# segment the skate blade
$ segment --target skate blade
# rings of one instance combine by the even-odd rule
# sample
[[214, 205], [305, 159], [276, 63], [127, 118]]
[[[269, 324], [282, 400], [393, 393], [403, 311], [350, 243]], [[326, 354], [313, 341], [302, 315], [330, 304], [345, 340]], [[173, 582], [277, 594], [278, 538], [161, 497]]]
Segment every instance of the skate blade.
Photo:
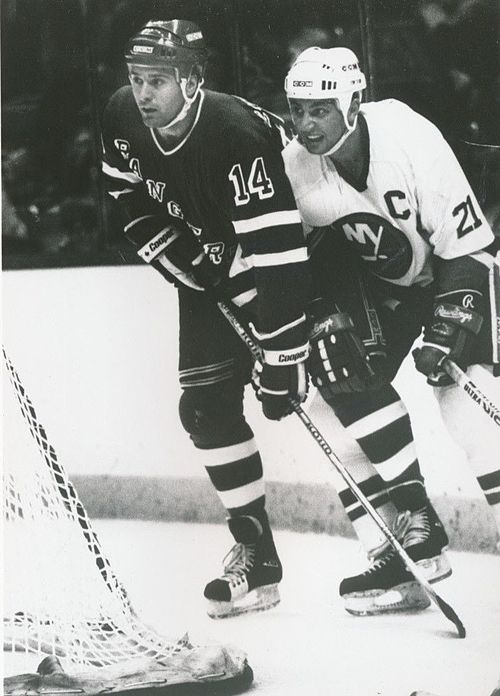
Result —
[[356, 616], [365, 616], [378, 615], [388, 613], [420, 611], [429, 607], [431, 603], [427, 595], [418, 583], [414, 582], [407, 582], [399, 585], [388, 590], [375, 590], [365, 593], [354, 593], [344, 596], [346, 612]]
[[208, 616], [215, 619], [219, 619], [232, 617], [247, 613], [258, 612], [268, 610], [280, 603], [280, 598], [278, 584], [271, 584], [256, 588], [243, 596], [232, 601], [226, 602], [222, 601], [208, 600], [209, 606], [207, 610]]
[[449, 560], [446, 554], [443, 552], [437, 556], [431, 558], [418, 561], [417, 564], [426, 580], [430, 583], [435, 583], [445, 579], [451, 576], [452, 570]]

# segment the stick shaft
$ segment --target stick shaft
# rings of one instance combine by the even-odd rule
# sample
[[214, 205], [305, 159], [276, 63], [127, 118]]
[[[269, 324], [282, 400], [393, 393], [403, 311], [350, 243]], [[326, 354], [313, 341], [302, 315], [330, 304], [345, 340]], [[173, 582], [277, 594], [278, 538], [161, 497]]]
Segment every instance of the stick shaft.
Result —
[[422, 575], [417, 565], [409, 556], [404, 548], [388, 526], [384, 520], [361, 490], [356, 481], [331, 448], [299, 404], [292, 400], [295, 412], [324, 452], [327, 457], [347, 484], [355, 494], [361, 504], [399, 554], [403, 560], [408, 569], [432, 596], [435, 592], [428, 582]]
[[454, 381], [474, 402], [497, 427], [500, 427], [500, 408], [488, 397], [469, 379], [464, 371], [454, 362], [448, 358], [445, 358], [440, 365], [445, 371]]

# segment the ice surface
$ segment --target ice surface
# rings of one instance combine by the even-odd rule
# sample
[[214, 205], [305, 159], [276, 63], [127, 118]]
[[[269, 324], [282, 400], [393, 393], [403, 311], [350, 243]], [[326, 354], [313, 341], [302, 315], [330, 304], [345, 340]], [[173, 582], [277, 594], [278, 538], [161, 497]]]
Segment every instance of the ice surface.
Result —
[[[173, 639], [179, 638], [187, 629], [193, 641], [231, 643], [247, 651], [255, 676], [252, 694], [262, 696], [407, 696], [418, 690], [442, 696], [489, 696], [500, 675], [500, 556], [450, 552], [454, 572], [451, 578], [434, 587], [454, 607], [466, 626], [468, 634], [465, 640], [456, 639], [454, 626], [434, 607], [419, 614], [360, 618], [348, 616], [336, 591], [341, 577], [361, 568], [363, 561], [355, 541], [325, 535], [301, 534], [278, 530], [275, 535], [285, 574], [280, 587], [282, 604], [267, 612], [219, 621], [210, 620], [205, 612], [203, 589], [206, 582], [220, 573], [220, 561], [232, 543], [225, 526], [114, 520], [98, 520], [94, 525], [118, 577], [122, 580], [137, 611], [145, 622]], [[12, 662], [9, 657], [5, 669], [12, 674]]]

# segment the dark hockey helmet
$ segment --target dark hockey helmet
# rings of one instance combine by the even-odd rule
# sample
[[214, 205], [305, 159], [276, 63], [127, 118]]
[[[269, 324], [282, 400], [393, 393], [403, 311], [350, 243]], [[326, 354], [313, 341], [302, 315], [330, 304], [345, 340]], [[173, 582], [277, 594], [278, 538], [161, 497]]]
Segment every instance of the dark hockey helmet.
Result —
[[176, 19], [167, 21], [155, 20], [150, 21], [139, 30], [128, 42], [125, 53], [125, 62], [143, 65], [159, 65], [170, 67], [175, 71], [179, 82], [183, 79], [187, 79], [191, 74], [195, 66], [197, 66], [199, 76], [202, 81], [208, 55], [202, 31], [197, 24], [188, 20]]

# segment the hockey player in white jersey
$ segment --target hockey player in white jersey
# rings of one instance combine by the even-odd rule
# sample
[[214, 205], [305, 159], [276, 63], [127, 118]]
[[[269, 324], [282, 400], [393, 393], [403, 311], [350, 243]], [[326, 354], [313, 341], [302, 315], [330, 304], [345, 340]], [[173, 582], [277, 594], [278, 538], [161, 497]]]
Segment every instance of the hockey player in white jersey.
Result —
[[[320, 49], [313, 46], [302, 53], [291, 68], [284, 83], [296, 136], [284, 151], [285, 166], [309, 240], [311, 260], [318, 283], [311, 333], [310, 373], [324, 402], [331, 408], [364, 455], [362, 487], [375, 504], [389, 497], [399, 514], [399, 536], [412, 559], [424, 566], [429, 580], [434, 582], [450, 574], [442, 555], [448, 540], [427, 496], [416, 454], [408, 411], [390, 382], [424, 327], [422, 346], [414, 352], [416, 368], [434, 388], [443, 416], [451, 434], [464, 449], [500, 529], [500, 471], [491, 447], [498, 437], [488, 420], [440, 368], [440, 360], [447, 355], [465, 370], [480, 369], [491, 382], [490, 392], [500, 394], [500, 380], [492, 375], [492, 337], [488, 293], [488, 272], [494, 260], [489, 248], [495, 238], [450, 147], [433, 124], [396, 99], [362, 104], [361, 98], [366, 82], [355, 54], [347, 48]], [[392, 550], [385, 549], [376, 554], [367, 572], [341, 581], [340, 591], [348, 610], [361, 615], [425, 607], [425, 599]], [[356, 502], [349, 490], [340, 490], [340, 497], [353, 522]]]

